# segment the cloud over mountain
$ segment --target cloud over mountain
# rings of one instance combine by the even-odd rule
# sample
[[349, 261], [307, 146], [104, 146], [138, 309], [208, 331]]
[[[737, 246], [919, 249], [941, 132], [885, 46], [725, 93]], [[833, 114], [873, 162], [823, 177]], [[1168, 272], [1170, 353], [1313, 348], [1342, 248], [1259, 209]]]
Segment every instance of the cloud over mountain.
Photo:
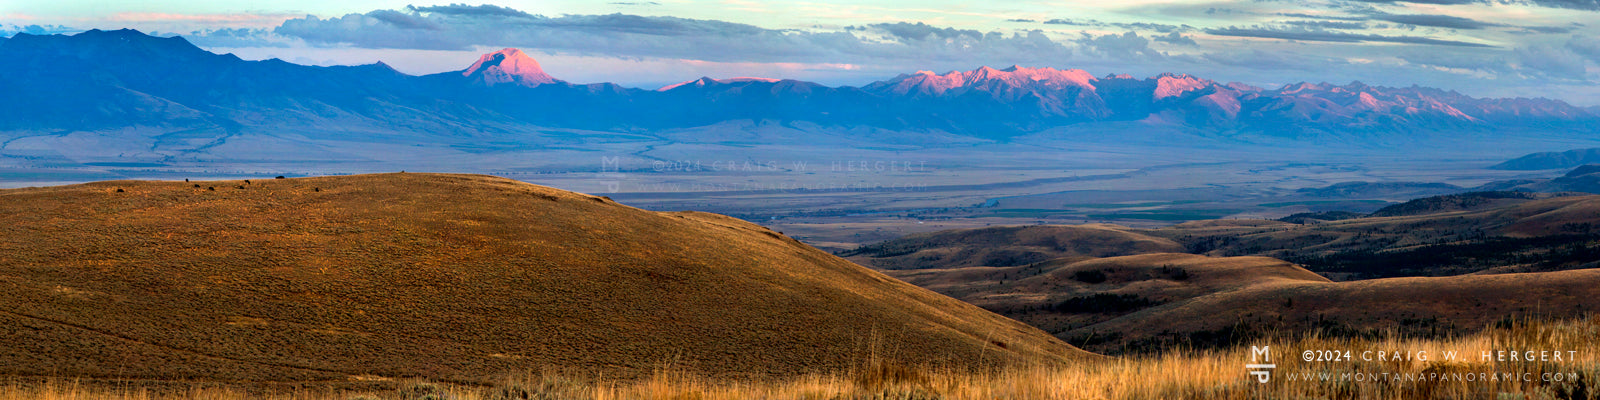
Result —
[[1414, 36], [1390, 36], [1374, 34], [1362, 34], [1313, 29], [1295, 28], [1247, 27], [1231, 27], [1206, 29], [1205, 32], [1212, 35], [1277, 39], [1304, 41], [1337, 42], [1350, 43], [1372, 42], [1470, 47], [1496, 47], [1487, 44]]
[[1165, 55], [1149, 48], [1150, 40], [1131, 31], [1121, 34], [1093, 35], [1087, 34], [1078, 42], [1100, 54], [1125, 59], [1148, 59], [1165, 57]]
[[[508, 47], [524, 48], [559, 74], [578, 82], [610, 81], [641, 87], [657, 87], [682, 80], [685, 75], [723, 76], [733, 70], [760, 71], [764, 75], [855, 86], [911, 69], [963, 70], [985, 65], [1039, 65], [1152, 75], [1176, 70], [1267, 86], [1300, 80], [1360, 80], [1389, 85], [1425, 84], [1496, 96], [1535, 96], [1553, 92], [1583, 104], [1600, 104], [1600, 85], [1594, 85], [1600, 49], [1593, 41], [1600, 29], [1584, 19], [1597, 0], [1389, 0], [1274, 2], [1236, 0], [1129, 4], [1110, 13], [1108, 6], [1091, 6], [1071, 14], [1031, 5], [1005, 9], [975, 4], [969, 13], [938, 8], [954, 0], [931, 0], [926, 8], [897, 10], [884, 6], [811, 7], [776, 3], [719, 10], [674, 3], [632, 2], [590, 3], [580, 8], [551, 6], [534, 9], [492, 4], [417, 5], [347, 14], [288, 15], [281, 12], [182, 15], [111, 13], [106, 26], [87, 25], [83, 28], [125, 28], [148, 22], [165, 37], [178, 32], [199, 46], [255, 59], [319, 60], [318, 64], [357, 64], [383, 60], [408, 73], [433, 73], [455, 68], [440, 52], [473, 53]], [[49, 27], [0, 26], [0, 35], [20, 31], [72, 33]], [[168, 26], [184, 22], [200, 26], [172, 29]]]
[[808, 32], [772, 29], [726, 21], [621, 14], [542, 16], [500, 6], [458, 6], [410, 7], [407, 11], [381, 10], [326, 19], [311, 16], [288, 20], [272, 32], [278, 35], [295, 38], [317, 45], [346, 45], [365, 48], [467, 50], [477, 46], [515, 46], [586, 55], [675, 58], [722, 62], [857, 62], [887, 59], [965, 59], [985, 57], [1015, 59], [1019, 62], [1062, 62], [1073, 53], [1068, 47], [1036, 32], [1002, 33], [936, 27], [922, 23], [884, 23], [865, 26], [860, 36], [849, 32]]

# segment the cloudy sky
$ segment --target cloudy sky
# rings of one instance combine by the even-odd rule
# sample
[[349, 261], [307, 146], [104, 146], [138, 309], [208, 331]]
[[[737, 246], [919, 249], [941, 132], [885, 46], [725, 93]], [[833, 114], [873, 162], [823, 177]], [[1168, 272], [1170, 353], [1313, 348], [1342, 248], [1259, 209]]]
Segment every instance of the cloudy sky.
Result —
[[360, 64], [382, 61], [408, 73], [421, 74], [465, 69], [480, 53], [515, 46], [535, 56], [552, 76], [577, 83], [604, 81], [649, 88], [700, 77], [760, 76], [809, 80], [834, 85], [859, 85], [918, 70], [943, 71], [1016, 65], [1084, 69], [1096, 75], [1124, 73], [1142, 76], [1173, 72], [1271, 87], [1299, 81], [1441, 87], [1477, 96], [1558, 98], [1583, 106], [1600, 106], [1600, 0], [1195, 0], [1128, 0], [1109, 2], [1015, 1], [783, 1], [728, 0], [512, 1], [462, 4], [371, 0], [282, 0], [278, 1], [202, 0], [128, 2], [62, 0], [0, 3], [0, 33], [69, 33], [89, 29], [132, 28], [161, 35], [180, 35], [211, 51], [234, 53], [248, 59], [278, 58], [304, 64]]

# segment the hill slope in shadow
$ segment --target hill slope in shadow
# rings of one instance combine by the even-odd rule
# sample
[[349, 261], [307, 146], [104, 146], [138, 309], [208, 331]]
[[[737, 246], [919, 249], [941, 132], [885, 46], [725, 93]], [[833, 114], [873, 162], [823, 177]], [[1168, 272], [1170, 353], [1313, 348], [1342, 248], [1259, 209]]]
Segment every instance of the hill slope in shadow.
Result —
[[[1219, 220], [1190, 222], [1159, 229], [1141, 230], [1107, 226], [1050, 226], [1004, 227], [934, 232], [865, 246], [851, 253], [851, 259], [912, 283], [955, 297], [1038, 327], [1084, 349], [1106, 353], [1147, 352], [1182, 347], [1219, 347], [1266, 335], [1380, 336], [1387, 333], [1431, 337], [1470, 333], [1503, 319], [1539, 316], [1563, 318], [1584, 315], [1600, 307], [1600, 196], [1560, 196], [1519, 193], [1481, 193], [1420, 199], [1395, 208], [1392, 216], [1307, 221], [1303, 224], [1262, 220]], [[1072, 243], [1095, 243], [1100, 252], [1067, 251], [1067, 246], [1044, 246], [1040, 240], [1020, 240], [1016, 232], [1071, 232]], [[1028, 263], [1002, 262], [1013, 258], [975, 256], [1006, 249], [1033, 249]]]

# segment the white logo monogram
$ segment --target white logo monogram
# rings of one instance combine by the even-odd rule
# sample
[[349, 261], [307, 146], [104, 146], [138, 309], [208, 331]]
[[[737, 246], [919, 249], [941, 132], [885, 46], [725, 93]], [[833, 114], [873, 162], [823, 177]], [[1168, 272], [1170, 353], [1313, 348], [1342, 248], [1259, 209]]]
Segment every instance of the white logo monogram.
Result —
[[1264, 384], [1269, 382], [1271, 377], [1271, 370], [1276, 368], [1275, 364], [1271, 364], [1270, 356], [1270, 346], [1265, 346], [1261, 347], [1251, 346], [1251, 363], [1245, 365], [1250, 375], [1254, 376], [1258, 382]]

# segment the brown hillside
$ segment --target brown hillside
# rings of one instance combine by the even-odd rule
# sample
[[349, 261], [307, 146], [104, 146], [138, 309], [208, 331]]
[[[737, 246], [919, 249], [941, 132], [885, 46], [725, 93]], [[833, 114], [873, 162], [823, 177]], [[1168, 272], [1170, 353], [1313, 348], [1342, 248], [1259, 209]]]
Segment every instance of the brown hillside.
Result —
[[1320, 332], [1328, 336], [1374, 336], [1386, 333], [1431, 336], [1474, 332], [1495, 321], [1532, 316], [1575, 317], [1600, 309], [1600, 269], [1550, 272], [1377, 279], [1335, 283], [1292, 264], [1268, 257], [1216, 257], [1162, 253], [1086, 260], [1059, 259], [1021, 267], [930, 269], [890, 272], [913, 283], [956, 297], [1040, 328], [1074, 344], [1098, 352], [1116, 353], [1152, 351], [1182, 346], [1212, 347], [1252, 337]]
[[1308, 269], [1343, 280], [1415, 276], [1445, 276], [1481, 272], [1537, 272], [1600, 267], [1600, 254], [1592, 250], [1600, 244], [1600, 196], [1574, 196], [1522, 201], [1494, 208], [1415, 215], [1359, 218], [1303, 225], [1278, 222], [1255, 224], [1187, 223], [1140, 233], [1171, 239], [1184, 244], [1189, 252], [1218, 256], [1252, 255], [1274, 257], [1300, 264]]
[[[1066, 338], [1074, 338], [1099, 324], [1157, 306], [1268, 283], [1293, 282], [1329, 282], [1325, 278], [1283, 261], [1264, 257], [1211, 257], [1189, 254], [1156, 253], [1150, 254], [1082, 260], [1063, 258], [1022, 267], [935, 269], [890, 272], [904, 280], [978, 305]], [[1099, 341], [1102, 350], [1117, 351], [1121, 342], [1104, 330]], [[1137, 325], [1117, 328], [1137, 330]]]
[[1159, 290], [1168, 292], [1160, 296], [1162, 301], [1193, 297], [1221, 290], [1235, 288], [1270, 279], [1287, 279], [1326, 282], [1327, 279], [1283, 261], [1264, 257], [1234, 257], [1220, 258], [1178, 253], [1153, 253], [1141, 255], [1077, 260], [1070, 258], [1062, 258], [1021, 267], [932, 269], [913, 271], [891, 271], [894, 275], [906, 281], [985, 306], [1007, 302], [1012, 299], [1043, 299], [1053, 296], [1073, 296], [1109, 292]]
[[1122, 226], [1093, 224], [1069, 226], [1051, 225], [965, 229], [918, 234], [861, 247], [841, 254], [851, 260], [874, 268], [890, 270], [987, 266], [992, 267], [1018, 266], [1063, 257], [1080, 259], [1161, 252], [1182, 251], [1183, 247], [1170, 239], [1132, 232]]
[[480, 382], [499, 373], [549, 367], [628, 376], [668, 364], [713, 376], [783, 375], [851, 368], [873, 354], [897, 363], [973, 367], [1011, 363], [1061, 362], [1090, 356], [1034, 328], [874, 272], [747, 222], [710, 214], [648, 212], [594, 197], [492, 177], [408, 173], [276, 180], [198, 182], [112, 182], [0, 191], [0, 327], [0, 374], [260, 381], [340, 380], [405, 376]]
[[[1358, 218], [1304, 225], [1253, 220], [1199, 221], [1141, 232], [1159, 237], [1172, 238], [1180, 242], [1204, 245], [1199, 248], [1215, 255], [1249, 253], [1253, 250], [1270, 254], [1276, 250], [1299, 249], [1327, 251], [1381, 247], [1394, 248], [1454, 240], [1477, 235], [1520, 237], [1589, 233], [1600, 228], [1600, 196], [1571, 196], [1518, 202], [1498, 207], [1465, 211], [1449, 211], [1418, 215]], [[1210, 243], [1196, 243], [1201, 239], [1233, 237]]]
[[[862, 247], [871, 256], [851, 258], [868, 266], [915, 265], [915, 269], [885, 270], [891, 275], [1033, 325], [1088, 350], [1107, 353], [1160, 350], [1178, 346], [1220, 346], [1258, 335], [1321, 333], [1327, 335], [1370, 336], [1385, 328], [1406, 335], [1441, 335], [1474, 332], [1489, 322], [1537, 314], [1569, 317], [1600, 308], [1600, 278], [1593, 272], [1600, 262], [1600, 195], [1521, 200], [1488, 208], [1298, 224], [1258, 220], [1196, 221], [1148, 231], [1097, 225], [1087, 228], [1038, 226], [938, 232]], [[1103, 254], [1056, 252], [1061, 257], [1025, 264], [991, 264], [937, 254], [979, 254], [1014, 238], [1008, 233], [1022, 229], [1067, 231], [1097, 237], [1078, 240], [1105, 245]], [[1167, 238], [1178, 251], [1140, 248]], [[946, 238], [934, 246], [914, 246], [931, 238]], [[1335, 284], [1322, 276], [1351, 281]], [[1414, 277], [1451, 277], [1433, 280]]]
[[1327, 335], [1376, 335], [1384, 333], [1415, 335], [1472, 332], [1498, 321], [1535, 316], [1565, 318], [1578, 317], [1600, 309], [1600, 269], [1550, 272], [1439, 277], [1390, 278], [1348, 282], [1263, 281], [1238, 290], [1225, 291], [1147, 309], [1072, 332], [1070, 337], [1085, 339], [1110, 335], [1120, 346], [1159, 347], [1223, 335], [1321, 330]]

